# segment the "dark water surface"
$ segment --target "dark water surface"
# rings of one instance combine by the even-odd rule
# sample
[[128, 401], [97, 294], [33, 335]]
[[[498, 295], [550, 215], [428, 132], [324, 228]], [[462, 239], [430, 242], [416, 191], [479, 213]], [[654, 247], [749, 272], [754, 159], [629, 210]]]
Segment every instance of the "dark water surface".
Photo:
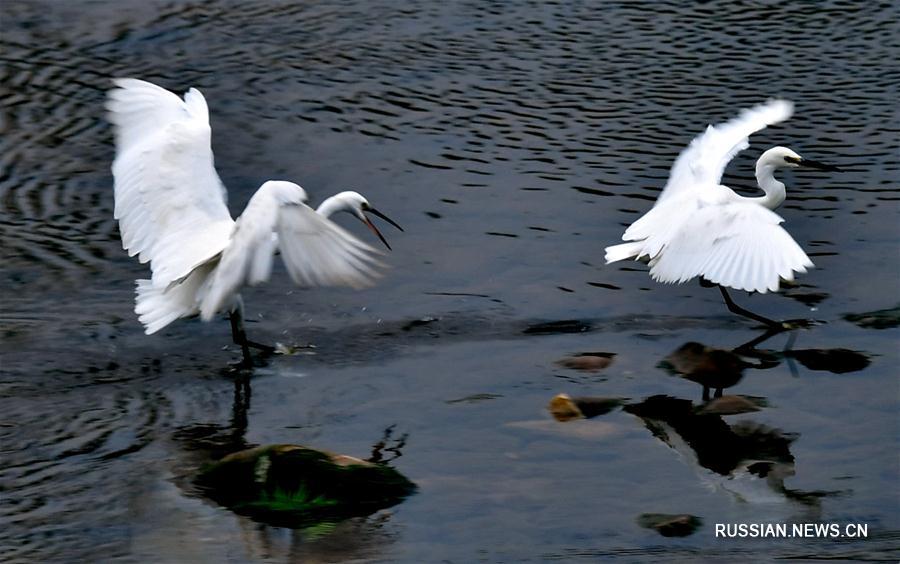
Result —
[[[111, 2], [5, 2], [0, 17], [0, 281], [2, 285], [0, 407], [0, 561], [112, 560], [150, 562], [298, 560], [453, 561], [543, 561], [828, 558], [897, 561], [900, 542], [898, 386], [898, 201], [900, 197], [900, 11], [896, 3], [744, 1], [693, 3], [533, 2]], [[338, 190], [357, 188], [407, 229], [390, 233], [392, 269], [378, 286], [364, 291], [294, 289], [280, 266], [272, 283], [244, 293], [253, 336], [260, 341], [316, 344], [315, 354], [275, 357], [252, 377], [252, 398], [236, 397], [228, 365], [239, 358], [225, 322], [180, 321], [152, 338], [144, 335], [132, 311], [133, 281], [147, 270], [122, 252], [112, 215], [111, 132], [103, 117], [103, 95], [117, 75], [144, 78], [176, 91], [198, 86], [209, 100], [217, 165], [236, 215], [264, 179], [284, 178], [300, 182], [317, 202]], [[639, 264], [602, 265], [603, 248], [652, 204], [676, 155], [702, 128], [775, 95], [795, 101], [795, 118], [761, 133], [727, 170], [725, 184], [753, 191], [753, 162], [767, 146], [784, 143], [806, 156], [844, 166], [847, 173], [784, 173], [789, 198], [779, 213], [817, 267], [780, 294], [739, 298], [764, 315], [782, 318], [815, 317], [828, 323], [763, 342], [725, 393], [764, 397], [765, 408], [745, 415], [696, 415], [703, 387], [660, 368], [660, 362], [689, 341], [730, 350], [760, 334], [753, 325], [727, 315], [714, 290], [654, 284]], [[419, 485], [419, 492], [398, 506], [324, 530], [273, 528], [231, 513], [198, 495], [188, 479], [211, 450], [290, 442], [366, 457], [387, 430], [406, 441], [393, 465]], [[868, 524], [867, 539], [716, 539], [715, 523], [813, 523]], [[626, 407], [592, 419], [558, 423], [545, 408], [555, 394], [627, 398]], [[647, 513], [690, 514], [703, 520], [694, 535], [669, 539], [637, 523]], [[590, 373], [558, 365], [558, 359], [584, 352], [612, 353], [610, 366]]]

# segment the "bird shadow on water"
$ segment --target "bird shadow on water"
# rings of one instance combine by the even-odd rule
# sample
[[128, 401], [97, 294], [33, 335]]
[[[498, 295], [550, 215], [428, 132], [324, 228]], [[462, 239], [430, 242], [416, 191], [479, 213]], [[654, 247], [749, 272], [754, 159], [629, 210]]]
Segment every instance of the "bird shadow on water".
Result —
[[[638, 417], [654, 437], [679, 454], [679, 458], [692, 467], [701, 483], [714, 490], [726, 492], [735, 501], [752, 504], [786, 502], [807, 519], [820, 519], [822, 498], [849, 493], [845, 491], [804, 490], [787, 487], [785, 480], [795, 475], [795, 459], [791, 446], [800, 434], [771, 427], [748, 417], [769, 407], [768, 398], [760, 396], [723, 394], [725, 390], [739, 384], [750, 370], [770, 370], [785, 362], [794, 378], [800, 375], [799, 364], [810, 370], [842, 374], [864, 370], [870, 363], [868, 354], [845, 349], [793, 349], [797, 332], [792, 332], [782, 350], [764, 349], [759, 346], [781, 331], [769, 331], [733, 349], [714, 348], [697, 342], [687, 342], [665, 357], [657, 366], [669, 374], [698, 384], [701, 388], [700, 401], [662, 394], [649, 396], [639, 401], [628, 401], [622, 398], [576, 397], [560, 394], [552, 399], [548, 408], [555, 419], [560, 422], [598, 417], [618, 409]], [[646, 513], [636, 518], [639, 525], [655, 529], [664, 536], [688, 536], [698, 529], [703, 520], [693, 515], [669, 515]], [[731, 423], [727, 417], [741, 414], [745, 419]], [[565, 367], [583, 370], [578, 364], [560, 362]], [[592, 364], [586, 370], [595, 370]]]

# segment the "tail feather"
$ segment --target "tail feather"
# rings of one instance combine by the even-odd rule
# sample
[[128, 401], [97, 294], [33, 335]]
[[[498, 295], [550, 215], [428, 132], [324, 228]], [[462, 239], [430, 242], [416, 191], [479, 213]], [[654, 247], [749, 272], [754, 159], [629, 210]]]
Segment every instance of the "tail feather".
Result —
[[135, 312], [144, 326], [146, 335], [153, 334], [179, 318], [189, 316], [193, 309], [192, 304], [183, 304], [179, 284], [169, 289], [154, 287], [152, 281], [144, 279], [136, 280], [136, 297]]
[[135, 312], [139, 317], [140, 322], [144, 325], [146, 334], [153, 334], [178, 319], [198, 314], [201, 294], [208, 276], [214, 265], [204, 264], [197, 268], [186, 278], [180, 282], [171, 284], [167, 287], [156, 287], [151, 280], [142, 279], [136, 281], [136, 297]]
[[607, 247], [605, 250], [605, 259], [607, 264], [627, 259], [638, 258], [643, 249], [644, 243], [640, 241], [635, 242], [630, 242]]

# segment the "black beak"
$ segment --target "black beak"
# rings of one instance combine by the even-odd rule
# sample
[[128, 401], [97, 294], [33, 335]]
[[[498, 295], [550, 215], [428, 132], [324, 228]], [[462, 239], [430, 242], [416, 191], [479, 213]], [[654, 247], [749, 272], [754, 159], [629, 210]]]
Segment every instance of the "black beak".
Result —
[[[364, 222], [382, 242], [389, 250], [392, 250], [390, 246], [379, 230], [377, 228], [367, 217], [363, 216]], [[369, 212], [386, 221], [401, 231], [404, 231], [398, 224], [379, 211], [371, 207], [364, 208], [364, 212]]]
[[797, 163], [799, 166], [806, 167], [826, 171], [832, 171], [843, 172], [843, 170], [836, 166], [812, 160], [806, 159], [802, 159]]
[[379, 211], [371, 207], [364, 211], [367, 211], [386, 221], [399, 230], [404, 231], [402, 227], [401, 227], [394, 221]]

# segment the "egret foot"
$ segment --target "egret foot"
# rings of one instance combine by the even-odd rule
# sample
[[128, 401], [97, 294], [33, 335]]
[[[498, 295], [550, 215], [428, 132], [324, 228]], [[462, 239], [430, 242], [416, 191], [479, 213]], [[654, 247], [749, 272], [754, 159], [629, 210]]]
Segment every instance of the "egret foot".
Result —
[[255, 342], [247, 340], [246, 343], [250, 348], [254, 348], [260, 351], [265, 354], [274, 354], [276, 351], [276, 347]]
[[727, 307], [731, 312], [754, 320], [762, 323], [771, 329], [778, 330], [789, 330], [791, 326], [785, 326], [784, 322], [776, 321], [765, 317], [745, 309], [734, 303], [724, 286], [718, 285]]

